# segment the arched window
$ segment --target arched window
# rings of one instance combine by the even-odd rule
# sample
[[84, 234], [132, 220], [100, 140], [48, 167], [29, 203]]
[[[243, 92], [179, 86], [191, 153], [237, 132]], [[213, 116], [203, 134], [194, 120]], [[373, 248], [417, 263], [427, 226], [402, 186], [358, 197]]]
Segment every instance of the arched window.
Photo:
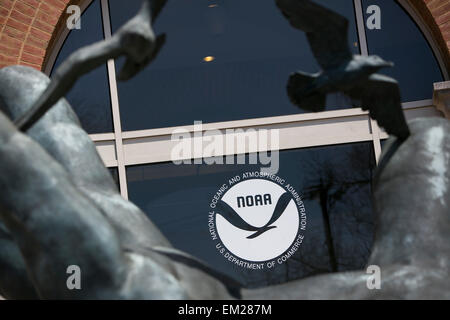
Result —
[[437, 61], [431, 49], [424, 36], [416, 24], [396, 1], [386, 0], [364, 0], [363, 3], [366, 8], [371, 5], [378, 5], [381, 10], [381, 30], [366, 30], [369, 54], [377, 54], [395, 63], [395, 67], [384, 71], [385, 74], [393, 77], [399, 81], [403, 100], [404, 102], [425, 100], [430, 99], [430, 95], [432, 91], [432, 83], [443, 81], [443, 77]]
[[[175, 246], [200, 258], [249, 287], [273, 284], [324, 272], [350, 270], [363, 267], [370, 252], [373, 230], [371, 191], [372, 172], [381, 153], [381, 141], [388, 136], [360, 109], [352, 108], [345, 96], [336, 94], [328, 97], [325, 111], [317, 114], [305, 113], [291, 104], [286, 96], [286, 84], [289, 74], [297, 70], [316, 72], [320, 70], [303, 33], [292, 28], [276, 7], [274, 0], [170, 0], [155, 25], [155, 32], [167, 32], [167, 42], [154, 63], [130, 81], [123, 83], [116, 82], [116, 70], [120, 70], [123, 60], [109, 62], [106, 66], [82, 78], [68, 97], [84, 126], [91, 135], [107, 165], [112, 168], [123, 194], [143, 209]], [[287, 262], [271, 270], [248, 270], [227, 261], [217, 252], [208, 229], [208, 215], [211, 198], [220, 186], [232, 177], [261, 167], [251, 164], [208, 164], [203, 160], [177, 165], [173, 163], [171, 152], [176, 144], [170, 137], [176, 129], [183, 129], [190, 135], [213, 129], [224, 133], [228, 130], [279, 130], [279, 174], [303, 195], [308, 219], [308, 227], [303, 245]], [[316, 0], [321, 4], [345, 16], [349, 21], [349, 45], [355, 54], [377, 54], [396, 63], [396, 67], [381, 72], [399, 79], [406, 117], [440, 116], [432, 105], [432, 83], [444, 80], [438, 61], [419, 27], [398, 2], [390, 0], [348, 0], [334, 1]], [[142, 0], [94, 0], [82, 15], [82, 29], [71, 31], [57, 59], [57, 65], [74, 49], [112, 34], [137, 12]], [[269, 148], [259, 145], [249, 145], [243, 150], [222, 151], [218, 158], [234, 158], [243, 153], [248, 158]], [[367, 8], [376, 4], [381, 10], [381, 29], [370, 30], [366, 28]], [[203, 121], [202, 129], [194, 125], [194, 121]]]
[[[72, 89], [66, 97], [79, 117], [84, 129], [90, 134], [112, 132], [113, 128], [107, 67], [105, 66], [97, 69], [85, 76], [82, 80], [77, 82], [76, 86]], [[79, 30], [71, 31], [66, 39], [62, 48], [57, 57], [53, 70], [72, 53], [79, 48], [104, 39], [103, 30], [103, 25], [101, 17], [101, 12], [100, 1], [93, 1], [84, 12], [82, 19], [82, 28]]]

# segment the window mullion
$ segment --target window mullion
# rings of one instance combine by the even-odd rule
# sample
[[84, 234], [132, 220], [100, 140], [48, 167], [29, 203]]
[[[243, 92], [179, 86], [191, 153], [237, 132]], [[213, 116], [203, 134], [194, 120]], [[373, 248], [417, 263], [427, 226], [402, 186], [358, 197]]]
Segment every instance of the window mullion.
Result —
[[359, 39], [361, 55], [367, 56], [368, 54], [368, 48], [365, 30], [365, 23], [364, 14], [362, 6], [362, 0], [354, 0], [355, 14], [356, 14], [357, 28]]
[[[362, 4], [362, 0], [354, 0], [354, 4], [357, 24], [357, 29], [359, 38], [360, 48], [361, 55], [365, 56], [369, 56], [369, 53], [366, 35], [365, 28], [365, 24], [364, 13]], [[373, 138], [373, 143], [376, 161], [377, 165], [381, 155], [381, 153], [380, 129], [376, 121], [371, 119], [369, 115], [369, 120]]]
[[[126, 174], [125, 161], [123, 146], [121, 123], [120, 114], [118, 92], [116, 77], [116, 73], [114, 60], [110, 59], [107, 64], [111, 99], [113, 123], [114, 123], [115, 142], [117, 159], [118, 166], [119, 182], [121, 194], [125, 199], [128, 199], [128, 194]], [[101, 0], [102, 15], [105, 39], [110, 39], [112, 36], [109, 8], [108, 0]]]

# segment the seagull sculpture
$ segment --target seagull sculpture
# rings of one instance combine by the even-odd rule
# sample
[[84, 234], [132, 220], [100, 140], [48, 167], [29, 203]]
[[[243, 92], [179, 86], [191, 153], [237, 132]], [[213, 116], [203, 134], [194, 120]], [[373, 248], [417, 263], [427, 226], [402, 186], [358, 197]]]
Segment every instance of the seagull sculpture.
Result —
[[287, 89], [291, 102], [303, 109], [315, 112], [324, 111], [327, 94], [340, 91], [350, 97], [355, 104], [365, 110], [369, 110], [370, 117], [376, 120], [387, 132], [403, 141], [411, 135], [402, 110], [399, 86], [396, 80], [376, 73], [381, 69], [387, 67], [393, 67], [394, 63], [385, 61], [377, 55], [365, 56], [352, 54], [348, 45], [348, 20], [342, 16], [309, 0], [276, 0], [277, 5], [292, 26], [305, 32], [310, 46], [317, 61], [322, 68], [321, 72], [314, 74], [296, 72], [290, 76]]
[[115, 59], [121, 56], [125, 56], [126, 60], [124, 66], [118, 76], [118, 80], [124, 81], [130, 79], [147, 66], [150, 62], [154, 60], [165, 42], [165, 33], [156, 37], [151, 26], [168, 0], [144, 0], [139, 12], [123, 26], [110, 38], [79, 49], [69, 56], [56, 71], [50, 83], [44, 92], [29, 110], [14, 122], [18, 129], [25, 132], [31, 127], [54, 105], [69, 91], [81, 76], [95, 69], [111, 59]]

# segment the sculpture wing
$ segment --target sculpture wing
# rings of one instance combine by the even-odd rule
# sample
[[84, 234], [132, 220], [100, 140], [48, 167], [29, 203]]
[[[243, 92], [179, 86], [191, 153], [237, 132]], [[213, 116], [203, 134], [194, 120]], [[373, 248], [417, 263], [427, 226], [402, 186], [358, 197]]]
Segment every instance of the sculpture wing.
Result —
[[288, 20], [292, 26], [305, 32], [307, 36], [310, 46], [317, 61], [322, 68], [326, 70], [339, 65], [345, 61], [352, 58], [352, 54], [348, 45], [348, 20], [344, 17], [309, 0], [276, 0], [277, 5]]
[[378, 122], [379, 126], [385, 129], [388, 134], [393, 135], [403, 140], [409, 136], [410, 132], [404, 116], [401, 104], [401, 98], [398, 83], [395, 79], [379, 74], [372, 74], [366, 82], [362, 82], [345, 93], [353, 99], [359, 100], [363, 110], [369, 110], [370, 117]]
[[217, 204], [217, 211], [230, 223], [236, 227], [247, 231], [257, 231], [260, 229], [256, 227], [249, 224], [245, 221], [236, 213], [234, 209], [225, 202], [220, 200]]

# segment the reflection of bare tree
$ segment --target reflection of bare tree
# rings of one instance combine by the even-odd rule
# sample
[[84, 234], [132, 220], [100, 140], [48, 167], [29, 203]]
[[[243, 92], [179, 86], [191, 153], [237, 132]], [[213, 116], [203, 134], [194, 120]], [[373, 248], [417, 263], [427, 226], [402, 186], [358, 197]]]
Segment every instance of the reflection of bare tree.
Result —
[[370, 186], [373, 163], [373, 152], [368, 152], [369, 146], [362, 145], [341, 146], [335, 148], [346, 148], [338, 151], [331, 157], [320, 150], [310, 150], [308, 157], [299, 162], [300, 170], [307, 173], [303, 178], [299, 188], [303, 193], [303, 197], [306, 202], [315, 203], [320, 208], [322, 224], [309, 232], [305, 244], [297, 255], [289, 260], [286, 266], [286, 277], [290, 280], [321, 273], [360, 269], [365, 265], [369, 255], [372, 241], [373, 225], [371, 210]]
[[[309, 183], [304, 195], [305, 199], [314, 199], [319, 202], [322, 214], [324, 235], [329, 259], [330, 271], [335, 272], [344, 269], [356, 269], [362, 266], [368, 256], [370, 249], [367, 239], [367, 232], [371, 232], [373, 225], [371, 214], [367, 214], [371, 207], [370, 196], [371, 165], [373, 156], [365, 145], [355, 145], [340, 153], [340, 157], [336, 160], [331, 158], [323, 159], [313, 159], [305, 165], [313, 166], [314, 170], [307, 170]], [[361, 245], [364, 250], [359, 249]], [[361, 228], [361, 224], [366, 226]]]
[[289, 157], [295, 161], [292, 168], [281, 168], [289, 171], [289, 182], [297, 181], [296, 190], [301, 193], [308, 211], [308, 229], [304, 242], [296, 254], [285, 263], [268, 272], [261, 273], [249, 271], [244, 276], [246, 284], [251, 287], [279, 284], [288, 281], [325, 273], [360, 269], [364, 267], [369, 256], [372, 242], [373, 224], [371, 205], [371, 181], [374, 158], [370, 144], [353, 144], [305, 150]]

